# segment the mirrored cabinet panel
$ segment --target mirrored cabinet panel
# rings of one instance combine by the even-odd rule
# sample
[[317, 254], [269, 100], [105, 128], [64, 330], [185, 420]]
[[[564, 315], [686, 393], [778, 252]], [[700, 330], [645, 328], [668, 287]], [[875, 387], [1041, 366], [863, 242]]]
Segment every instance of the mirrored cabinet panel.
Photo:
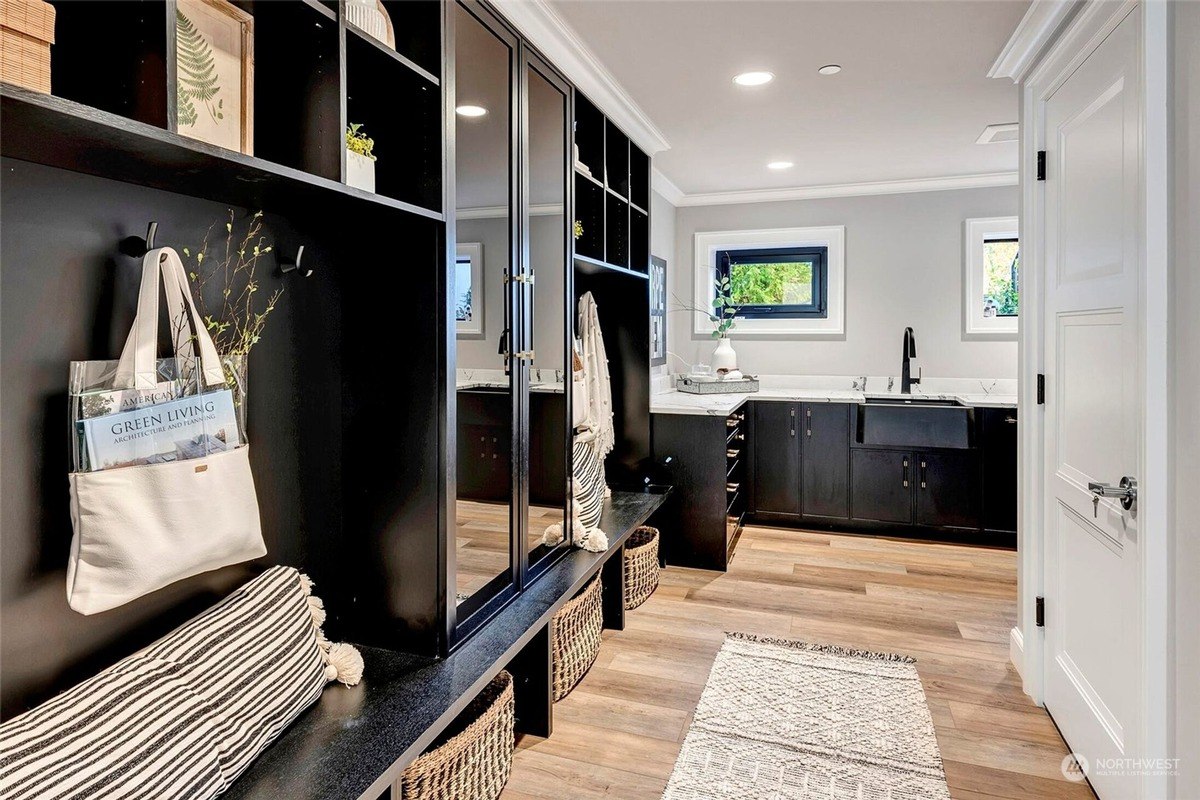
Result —
[[531, 318], [525, 321], [532, 366], [529, 375], [529, 509], [526, 535], [529, 571], [535, 573], [539, 562], [554, 550], [540, 543], [546, 527], [565, 521], [568, 488], [568, 408], [570, 377], [567, 291], [570, 229], [566, 212], [568, 199], [569, 87], [537, 60], [528, 59], [523, 63], [527, 136], [523, 144], [523, 162], [527, 186], [523, 208], [523, 266], [529, 281], [524, 284]]
[[455, 4], [456, 125], [456, 199], [457, 223], [453, 297], [455, 316], [457, 477], [456, 518], [448, 543], [459, 625], [489, 600], [512, 586], [515, 579], [512, 542], [516, 453], [514, 446], [515, 387], [514, 294], [510, 277], [515, 242], [514, 223], [513, 102], [516, 44], [485, 10], [475, 4]]

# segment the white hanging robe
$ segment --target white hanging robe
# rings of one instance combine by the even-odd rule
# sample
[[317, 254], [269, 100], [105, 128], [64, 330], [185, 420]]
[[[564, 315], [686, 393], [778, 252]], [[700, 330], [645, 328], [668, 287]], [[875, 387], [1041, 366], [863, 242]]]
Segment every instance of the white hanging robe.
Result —
[[597, 305], [591, 293], [587, 292], [580, 298], [578, 306], [578, 330], [581, 344], [588, 400], [588, 418], [583, 427], [592, 431], [596, 438], [596, 446], [601, 457], [605, 456], [613, 450], [615, 445], [615, 435], [613, 423], [613, 407], [608, 362], [600, 328]]

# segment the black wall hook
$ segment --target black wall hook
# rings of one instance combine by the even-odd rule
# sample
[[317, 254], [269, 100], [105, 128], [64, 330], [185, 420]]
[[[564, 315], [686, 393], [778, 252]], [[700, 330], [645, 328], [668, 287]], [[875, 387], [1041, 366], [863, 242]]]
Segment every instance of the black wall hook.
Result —
[[142, 258], [151, 250], [155, 248], [155, 239], [158, 225], [157, 221], [150, 221], [145, 238], [132, 236], [122, 239], [119, 244], [119, 251], [128, 256], [136, 258]]
[[302, 262], [304, 250], [304, 246], [300, 245], [297, 251], [294, 259], [279, 258], [279, 265], [280, 273], [285, 274], [292, 272], [297, 272], [304, 277], [310, 277], [313, 271], [310, 267], [302, 266]]

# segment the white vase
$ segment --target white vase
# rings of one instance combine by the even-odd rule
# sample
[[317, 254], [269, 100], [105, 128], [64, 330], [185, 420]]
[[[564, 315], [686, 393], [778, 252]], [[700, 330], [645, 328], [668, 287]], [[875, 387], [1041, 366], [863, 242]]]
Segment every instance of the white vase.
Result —
[[346, 184], [373, 193], [375, 193], [375, 161], [372, 159], [355, 152], [347, 150], [347, 165]]
[[720, 375], [726, 372], [732, 371], [737, 369], [737, 356], [731, 344], [731, 340], [727, 337], [720, 337], [718, 341], [717, 345], [713, 353], [711, 366], [714, 372]]

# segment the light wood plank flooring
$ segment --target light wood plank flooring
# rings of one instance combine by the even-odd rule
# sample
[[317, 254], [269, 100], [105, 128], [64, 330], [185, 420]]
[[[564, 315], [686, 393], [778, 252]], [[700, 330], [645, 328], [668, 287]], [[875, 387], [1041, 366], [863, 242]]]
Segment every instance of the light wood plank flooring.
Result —
[[552, 738], [520, 737], [512, 775], [501, 800], [617, 798], [659, 798], [726, 629], [914, 655], [932, 714], [952, 796], [958, 800], [985, 798], [1093, 798], [1088, 786], [1065, 781], [1059, 767], [1068, 750], [1049, 717], [1022, 693], [1019, 678], [1008, 661], [1008, 634], [1015, 621], [1016, 553], [1003, 550], [752, 527], [745, 529], [728, 574], [668, 567], [655, 596], [627, 616], [626, 631], [607, 631], [598, 661], [574, 692], [557, 705]]
[[[510, 508], [507, 503], [490, 503], [459, 499], [457, 503], [457, 533], [456, 590], [460, 597], [469, 596], [484, 586], [497, 575], [509, 569], [509, 548]], [[527, 547], [531, 552], [538, 547], [546, 527], [553, 523], [564, 521], [565, 509], [530, 505]]]

